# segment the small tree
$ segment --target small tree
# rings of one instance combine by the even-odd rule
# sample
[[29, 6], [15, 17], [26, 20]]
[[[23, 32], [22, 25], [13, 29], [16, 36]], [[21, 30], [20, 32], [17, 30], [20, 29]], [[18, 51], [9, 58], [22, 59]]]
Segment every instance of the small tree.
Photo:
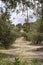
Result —
[[[5, 48], [7, 48], [13, 43], [15, 35], [13, 31], [12, 33], [11, 27], [11, 23], [9, 23], [9, 20], [7, 18], [7, 14], [6, 13], [5, 13], [1, 15], [0, 18], [0, 41]], [[6, 16], [4, 15], [6, 14]], [[13, 29], [13, 28], [12, 27], [12, 29]]]

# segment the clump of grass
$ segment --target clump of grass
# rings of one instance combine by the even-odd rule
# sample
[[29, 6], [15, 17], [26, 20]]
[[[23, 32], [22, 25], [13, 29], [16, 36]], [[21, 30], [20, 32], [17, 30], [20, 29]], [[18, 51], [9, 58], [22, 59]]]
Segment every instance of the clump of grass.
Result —
[[8, 61], [9, 60], [5, 60], [4, 58], [0, 60], [0, 65], [13, 65], [13, 63]]
[[11, 62], [2, 58], [1, 60], [0, 58], [0, 65], [42, 65], [41, 62], [36, 59], [33, 59], [29, 64], [29, 60], [28, 62], [26, 61], [21, 61], [18, 57], [17, 59], [16, 57], [14, 62]]
[[39, 60], [35, 59], [33, 59], [31, 63], [31, 65], [41, 65], [41, 62]]

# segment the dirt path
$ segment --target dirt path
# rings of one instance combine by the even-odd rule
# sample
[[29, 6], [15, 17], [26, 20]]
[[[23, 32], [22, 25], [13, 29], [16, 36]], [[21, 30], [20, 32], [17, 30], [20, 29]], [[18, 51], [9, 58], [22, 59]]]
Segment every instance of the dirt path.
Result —
[[13, 47], [8, 50], [2, 50], [1, 48], [0, 52], [3, 53], [15, 55], [18, 55], [20, 58], [25, 59], [29, 59], [34, 58], [43, 59], [43, 52], [41, 51], [34, 51], [38, 49], [36, 48], [40, 48], [43, 47], [43, 46], [38, 46], [28, 45], [31, 43], [27, 41], [25, 41], [23, 37], [20, 38], [18, 38], [12, 46]]

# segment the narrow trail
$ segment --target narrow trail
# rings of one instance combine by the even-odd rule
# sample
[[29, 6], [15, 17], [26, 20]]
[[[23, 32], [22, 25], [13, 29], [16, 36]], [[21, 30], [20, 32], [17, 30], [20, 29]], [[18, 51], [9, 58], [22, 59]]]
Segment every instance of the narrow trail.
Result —
[[18, 38], [12, 46], [13, 47], [8, 50], [2, 50], [1, 48], [0, 52], [8, 54], [16, 55], [23, 59], [30, 59], [34, 58], [43, 59], [43, 52], [41, 51], [34, 51], [37, 50], [38, 47], [40, 49], [42, 47], [43, 47], [43, 46], [38, 46], [30, 45], [29, 46], [30, 42], [26, 41], [25, 41], [23, 37], [20, 38]]

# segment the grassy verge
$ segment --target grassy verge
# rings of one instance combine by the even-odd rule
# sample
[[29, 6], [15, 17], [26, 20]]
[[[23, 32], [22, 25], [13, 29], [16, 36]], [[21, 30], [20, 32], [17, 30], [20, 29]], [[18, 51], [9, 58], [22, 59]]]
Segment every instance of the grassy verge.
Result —
[[43, 65], [42, 63], [43, 63], [42, 61], [36, 59], [32, 59], [29, 63], [29, 60], [28, 62], [26, 61], [22, 61], [18, 58], [14, 58], [16, 59], [12, 62], [8, 60], [6, 60], [3, 58], [1, 58], [0, 61], [0, 65]]

